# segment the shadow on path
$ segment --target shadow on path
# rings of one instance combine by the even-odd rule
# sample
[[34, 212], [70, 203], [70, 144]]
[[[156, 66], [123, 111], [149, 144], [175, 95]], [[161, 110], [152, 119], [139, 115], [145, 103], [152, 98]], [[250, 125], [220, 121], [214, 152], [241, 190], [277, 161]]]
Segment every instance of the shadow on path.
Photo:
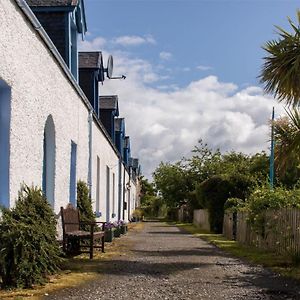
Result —
[[208, 263], [186, 263], [184, 262], [180, 263], [176, 263], [170, 262], [172, 263], [160, 262], [151, 262], [131, 261], [131, 262], [119, 260], [114, 260], [116, 261], [111, 261], [103, 265], [104, 269], [100, 270], [100, 273], [108, 274], [125, 275], [125, 276], [130, 275], [148, 275], [156, 277], [161, 276], [171, 275], [173, 273], [193, 269], [205, 268], [211, 265]]
[[225, 257], [229, 257], [229, 255], [224, 252], [219, 251], [216, 253], [214, 253], [215, 248], [211, 247], [203, 247], [201, 248], [190, 249], [182, 250], [135, 250], [132, 252], [145, 256], [155, 256], [170, 257], [191, 256], [210, 256], [208, 257], [216, 256], [221, 257], [219, 256]]

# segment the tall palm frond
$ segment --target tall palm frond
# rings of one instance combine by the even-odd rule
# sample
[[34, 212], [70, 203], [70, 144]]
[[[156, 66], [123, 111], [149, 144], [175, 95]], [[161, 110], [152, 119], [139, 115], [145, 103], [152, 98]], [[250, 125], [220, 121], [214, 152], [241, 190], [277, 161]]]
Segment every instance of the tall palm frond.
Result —
[[300, 111], [296, 107], [291, 110], [286, 110], [287, 116], [279, 119], [273, 122], [274, 127], [275, 145], [275, 159], [277, 167], [277, 170], [281, 173], [292, 165], [296, 164], [298, 165], [300, 161], [299, 155], [300, 149]]
[[299, 104], [300, 98], [300, 26], [299, 28], [300, 20], [300, 10], [297, 11], [298, 26], [295, 25], [289, 17], [288, 21], [292, 28], [293, 32], [290, 33], [277, 26], [275, 26], [280, 39], [268, 41], [263, 48], [268, 54], [267, 56], [263, 58], [265, 62], [262, 67], [261, 73], [259, 77], [262, 84], [264, 84], [264, 90], [268, 93], [273, 93], [278, 100], [284, 102], [288, 105], [295, 106]]

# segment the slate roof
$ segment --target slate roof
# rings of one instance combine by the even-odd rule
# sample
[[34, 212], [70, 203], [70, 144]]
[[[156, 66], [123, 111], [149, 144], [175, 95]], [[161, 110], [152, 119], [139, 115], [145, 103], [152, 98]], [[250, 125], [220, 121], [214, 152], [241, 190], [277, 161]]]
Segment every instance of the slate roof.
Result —
[[124, 118], [115, 118], [115, 131], [121, 131], [122, 128], [121, 128], [123, 121], [124, 123]]
[[91, 68], [95, 69], [96, 68], [100, 69], [103, 65], [102, 57], [102, 53], [99, 51], [95, 52], [79, 52], [79, 68]]
[[31, 6], [47, 7], [56, 6], [75, 6], [78, 4], [78, 0], [26, 0], [28, 5]]
[[139, 165], [139, 160], [136, 158], [130, 158], [130, 166], [134, 169], [138, 169]]
[[103, 109], [117, 110], [118, 112], [118, 96], [116, 95], [111, 95], [107, 96], [100, 96], [99, 99], [99, 104], [100, 110]]

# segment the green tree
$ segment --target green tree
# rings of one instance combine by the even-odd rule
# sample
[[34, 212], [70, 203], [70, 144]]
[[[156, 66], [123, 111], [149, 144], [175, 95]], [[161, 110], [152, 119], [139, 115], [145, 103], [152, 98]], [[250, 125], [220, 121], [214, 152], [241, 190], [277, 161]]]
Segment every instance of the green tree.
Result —
[[168, 207], [178, 207], [188, 196], [192, 190], [192, 182], [188, 175], [188, 171], [184, 167], [181, 162], [178, 162], [174, 164], [168, 163], [161, 163], [158, 167], [153, 174], [155, 185], [161, 196]]
[[300, 163], [300, 159], [299, 155], [300, 151], [300, 114], [298, 108], [294, 108], [291, 110], [287, 110], [287, 116], [282, 117], [273, 122], [274, 127], [275, 145], [275, 163], [278, 182], [288, 187], [292, 187], [296, 184], [300, 177], [300, 171], [299, 167]]
[[260, 76], [260, 80], [264, 85], [265, 92], [272, 93], [277, 97], [279, 101], [282, 101], [289, 105], [297, 106], [299, 104], [300, 94], [300, 53], [299, 55], [300, 47], [300, 31], [299, 27], [300, 19], [300, 12], [298, 9], [297, 14], [297, 19], [298, 23], [297, 25], [288, 17], [288, 21], [292, 29], [291, 34], [280, 27], [276, 26], [279, 37], [275, 40], [268, 41], [263, 48], [267, 52], [267, 56], [264, 58], [264, 62]]

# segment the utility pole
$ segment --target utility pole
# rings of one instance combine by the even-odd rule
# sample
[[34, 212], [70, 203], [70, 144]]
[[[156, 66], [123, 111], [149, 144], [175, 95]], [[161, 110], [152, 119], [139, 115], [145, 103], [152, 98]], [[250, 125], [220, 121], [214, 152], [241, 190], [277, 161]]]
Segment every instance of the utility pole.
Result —
[[275, 117], [274, 106], [272, 112], [271, 130], [271, 141], [270, 158], [270, 171], [269, 175], [270, 179], [270, 189], [273, 189], [274, 185], [274, 148], [275, 144], [274, 139], [274, 115]]

